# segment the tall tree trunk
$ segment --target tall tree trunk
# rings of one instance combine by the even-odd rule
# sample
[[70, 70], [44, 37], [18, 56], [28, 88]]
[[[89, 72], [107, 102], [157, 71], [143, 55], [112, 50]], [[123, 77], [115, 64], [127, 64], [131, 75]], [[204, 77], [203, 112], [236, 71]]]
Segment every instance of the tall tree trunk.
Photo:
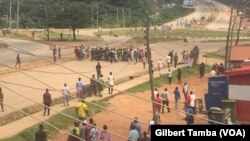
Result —
[[76, 39], [76, 34], [75, 36], [76, 27], [72, 26], [73, 38], [74, 42]]

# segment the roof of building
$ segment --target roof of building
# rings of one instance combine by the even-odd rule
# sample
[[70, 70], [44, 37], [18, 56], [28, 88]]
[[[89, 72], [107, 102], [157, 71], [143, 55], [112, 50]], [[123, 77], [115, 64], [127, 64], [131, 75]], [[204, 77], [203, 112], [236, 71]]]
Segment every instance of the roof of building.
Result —
[[250, 45], [246, 46], [235, 46], [231, 48], [230, 62], [231, 61], [243, 61], [249, 59], [250, 59]]
[[238, 76], [248, 74], [250, 74], [250, 66], [246, 66], [248, 67], [243, 67], [238, 69], [230, 70], [225, 72], [225, 76]]

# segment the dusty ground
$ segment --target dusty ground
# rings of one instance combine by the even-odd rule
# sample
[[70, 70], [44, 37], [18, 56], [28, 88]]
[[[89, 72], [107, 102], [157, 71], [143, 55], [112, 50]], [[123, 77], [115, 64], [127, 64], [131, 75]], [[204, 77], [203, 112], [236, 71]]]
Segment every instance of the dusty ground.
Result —
[[[109, 104], [108, 108], [114, 110], [115, 112], [126, 113], [128, 117], [133, 117], [137, 116], [140, 120], [145, 123], [141, 123], [143, 132], [148, 130], [148, 126], [144, 124], [149, 122], [152, 118], [152, 104], [144, 100], [127, 95], [121, 95], [112, 99], [108, 102]], [[127, 137], [129, 129], [130, 124], [132, 120], [107, 111], [102, 112], [97, 114], [93, 117], [95, 122], [97, 123], [97, 126], [101, 128], [106, 123], [110, 132], [111, 131], [121, 135]], [[200, 79], [198, 75], [194, 75], [187, 79], [183, 80], [183, 82], [187, 82], [189, 86], [189, 90], [192, 90], [196, 96], [196, 98], [204, 98], [204, 94], [207, 90], [207, 85], [208, 77]], [[161, 120], [160, 124], [172, 124], [176, 125], [185, 124], [184, 120], [185, 114], [178, 112], [173, 109], [170, 113], [161, 114]], [[174, 98], [173, 92], [175, 87], [180, 87], [181, 89], [183, 84], [178, 85], [175, 81], [175, 83], [171, 85], [166, 84], [158, 89], [160, 93], [164, 88], [168, 88], [169, 92], [170, 104], [171, 107], [174, 107]], [[66, 134], [57, 134], [53, 140], [54, 141], [59, 141], [66, 140], [67, 136]], [[137, 93], [137, 96], [147, 99], [150, 99], [150, 90], [142, 93]], [[207, 124], [207, 121], [200, 119], [195, 118], [195, 124]], [[112, 140], [119, 141], [126, 140], [119, 137], [112, 135]], [[183, 111], [183, 98], [181, 101], [179, 110]], [[198, 115], [204, 117], [208, 117], [203, 114], [199, 113]], [[180, 95], [183, 97], [183, 94]], [[204, 106], [204, 100], [203, 101]], [[205, 106], [203, 109], [204, 110]]]

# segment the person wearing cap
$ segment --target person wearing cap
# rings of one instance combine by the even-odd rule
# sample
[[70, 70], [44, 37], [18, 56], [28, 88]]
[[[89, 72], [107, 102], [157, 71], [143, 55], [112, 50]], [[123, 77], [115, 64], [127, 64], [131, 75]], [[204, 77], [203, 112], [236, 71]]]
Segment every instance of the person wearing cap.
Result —
[[76, 110], [76, 114], [79, 119], [79, 120], [83, 121], [86, 120], [86, 119], [89, 115], [87, 108], [87, 105], [86, 105], [84, 100], [80, 100], [82, 101], [77, 105]]
[[47, 141], [47, 133], [43, 130], [44, 128], [42, 124], [39, 125], [39, 129], [35, 134], [35, 141]]
[[134, 124], [131, 128], [131, 130], [129, 132], [128, 139], [129, 137], [128, 141], [138, 141], [140, 138], [140, 136], [137, 130], [136, 129], [135, 125]]
[[130, 125], [130, 132], [133, 128], [133, 126], [138, 133], [139, 135], [139, 138], [142, 138], [142, 133], [141, 126], [138, 120], [138, 117], [135, 117], [134, 120]]
[[52, 104], [51, 94], [49, 92], [48, 88], [47, 88], [45, 93], [43, 95], [43, 104], [45, 105], [44, 110], [44, 111], [43, 115], [47, 114], [46, 113], [47, 110], [49, 116], [50, 114], [50, 107]]
[[84, 140], [86, 140], [86, 130], [87, 120], [85, 120], [82, 122], [82, 126], [80, 128], [80, 138]]

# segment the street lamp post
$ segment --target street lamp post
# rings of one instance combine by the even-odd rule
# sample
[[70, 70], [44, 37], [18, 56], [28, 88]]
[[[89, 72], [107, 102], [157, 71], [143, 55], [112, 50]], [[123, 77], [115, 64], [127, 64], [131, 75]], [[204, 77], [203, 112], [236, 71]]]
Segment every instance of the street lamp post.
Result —
[[237, 35], [237, 39], [235, 44], [237, 47], [239, 40], [239, 35], [242, 23], [243, 17], [243, 12], [239, 12], [239, 14], [238, 14], [240, 17], [240, 21], [238, 30]]

